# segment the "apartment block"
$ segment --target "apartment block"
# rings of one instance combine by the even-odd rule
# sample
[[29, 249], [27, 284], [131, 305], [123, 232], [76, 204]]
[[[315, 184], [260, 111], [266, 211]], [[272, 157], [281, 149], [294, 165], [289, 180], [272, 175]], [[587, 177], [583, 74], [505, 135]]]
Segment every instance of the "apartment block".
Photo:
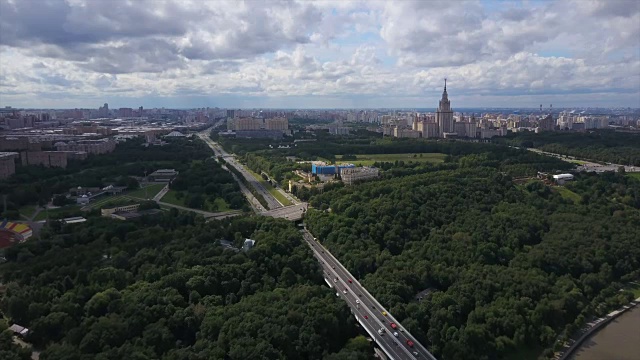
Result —
[[15, 173], [15, 159], [19, 157], [19, 154], [15, 152], [2, 152], [0, 155], [0, 179], [4, 179], [7, 178]]
[[348, 168], [342, 169], [341, 174], [341, 178], [343, 182], [347, 185], [352, 185], [357, 182], [364, 181], [376, 178], [379, 176], [379, 169], [372, 167], [359, 167], [355, 168]]
[[238, 118], [234, 119], [234, 128], [236, 131], [251, 130], [260, 130], [263, 126], [263, 121], [262, 119], [254, 118]]
[[67, 143], [61, 142], [56, 143], [55, 146], [56, 150], [60, 151], [64, 151], [85, 152], [91, 154], [102, 154], [109, 153], [115, 150], [116, 142], [110, 139], [101, 139], [99, 140], [89, 140], [71, 141]]
[[271, 118], [273, 119], [268, 119], [264, 121], [265, 129], [268, 130], [275, 130], [282, 131], [284, 132], [288, 130], [288, 120], [285, 118]]
[[32, 165], [42, 165], [46, 167], [59, 167], [66, 168], [67, 164], [67, 152], [61, 151], [27, 151], [20, 154], [21, 159], [21, 163], [23, 166]]

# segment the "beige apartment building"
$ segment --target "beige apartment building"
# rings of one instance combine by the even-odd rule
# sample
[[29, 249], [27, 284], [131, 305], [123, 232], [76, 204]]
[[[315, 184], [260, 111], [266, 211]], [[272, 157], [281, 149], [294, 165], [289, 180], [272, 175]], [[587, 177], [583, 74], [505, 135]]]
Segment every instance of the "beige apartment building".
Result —
[[285, 118], [271, 118], [273, 119], [269, 119], [265, 120], [265, 129], [268, 130], [272, 130], [287, 131], [288, 129], [288, 120]]
[[259, 130], [261, 129], [263, 125], [263, 121], [262, 119], [254, 118], [237, 118], [235, 119], [234, 120], [234, 130], [238, 131], [251, 130]]

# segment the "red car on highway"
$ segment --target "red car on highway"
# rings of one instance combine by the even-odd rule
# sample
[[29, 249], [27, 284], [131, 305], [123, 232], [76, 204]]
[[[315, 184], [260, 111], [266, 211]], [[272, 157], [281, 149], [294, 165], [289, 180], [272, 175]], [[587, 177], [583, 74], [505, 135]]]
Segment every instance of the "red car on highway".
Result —
[[350, 279], [347, 280], [349, 281], [347, 282], [352, 283], [352, 280]]
[[406, 342], [409, 347], [413, 347], [414, 345], [414, 343], [410, 340], [408, 338]]
[[391, 323], [390, 325], [392, 329], [397, 329], [397, 325], [395, 323]]

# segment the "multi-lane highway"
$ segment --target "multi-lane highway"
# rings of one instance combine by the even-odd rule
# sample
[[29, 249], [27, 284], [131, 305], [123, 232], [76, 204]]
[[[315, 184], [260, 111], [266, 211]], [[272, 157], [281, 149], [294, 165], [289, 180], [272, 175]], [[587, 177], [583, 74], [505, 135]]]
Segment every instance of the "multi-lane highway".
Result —
[[282, 207], [272, 210], [266, 211], [261, 213], [261, 215], [266, 216], [277, 218], [282, 218], [293, 221], [301, 220], [308, 207], [308, 203], [304, 202], [295, 205], [291, 205], [286, 207]]
[[199, 133], [199, 137], [207, 143], [213, 150], [216, 156], [221, 156], [229, 165], [237, 169], [248, 182], [265, 200], [270, 210], [282, 207], [283, 205], [264, 187], [260, 181], [253, 176], [250, 172], [248, 172], [244, 166], [236, 160], [234, 156], [228, 153], [220, 146], [209, 138], [207, 130], [206, 132]]
[[[394, 360], [407, 359], [424, 359], [435, 360], [435, 357], [408, 332], [404, 329], [400, 323], [353, 277], [329, 251], [316, 241], [310, 232], [303, 230], [303, 237], [321, 263], [325, 277], [339, 295], [345, 300], [360, 323], [374, 339], [377, 344]], [[383, 334], [379, 334], [379, 329], [384, 329]]]

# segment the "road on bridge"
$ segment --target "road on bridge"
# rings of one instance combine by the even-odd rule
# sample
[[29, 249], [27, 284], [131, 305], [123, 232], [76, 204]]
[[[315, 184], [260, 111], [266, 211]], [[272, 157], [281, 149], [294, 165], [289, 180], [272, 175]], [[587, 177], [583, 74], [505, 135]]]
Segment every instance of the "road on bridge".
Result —
[[[312, 249], [314, 254], [321, 262], [325, 278], [333, 285], [337, 292], [348, 304], [359, 321], [374, 338], [375, 342], [389, 355], [395, 360], [406, 359], [423, 359], [436, 360], [434, 356], [407, 331], [402, 326], [346, 269], [333, 255], [317, 241], [309, 231], [303, 230], [303, 236], [305, 240]], [[379, 335], [378, 330], [385, 329], [383, 335]], [[409, 346], [407, 341], [411, 341], [414, 346]], [[396, 329], [392, 328], [392, 323], [396, 325]], [[396, 332], [398, 336], [394, 336]]]

